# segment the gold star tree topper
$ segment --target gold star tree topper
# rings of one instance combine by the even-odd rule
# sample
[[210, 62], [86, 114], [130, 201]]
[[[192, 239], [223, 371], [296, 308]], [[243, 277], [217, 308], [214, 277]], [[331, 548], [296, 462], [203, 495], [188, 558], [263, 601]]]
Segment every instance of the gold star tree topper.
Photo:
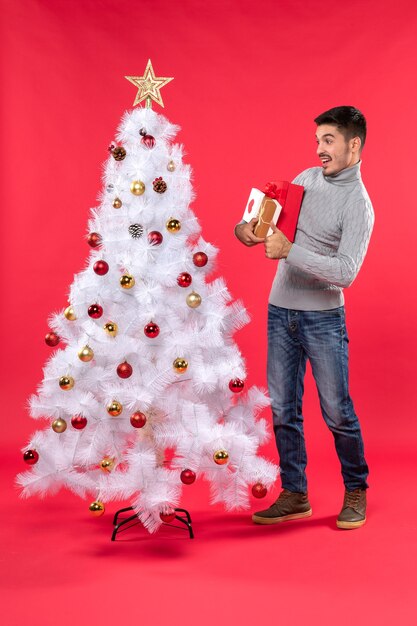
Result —
[[135, 106], [146, 98], [147, 106], [151, 106], [152, 99], [163, 107], [164, 107], [162, 97], [159, 90], [173, 79], [172, 77], [156, 77], [152, 65], [151, 60], [149, 59], [143, 76], [125, 76], [126, 79], [136, 86], [138, 90], [133, 106]]

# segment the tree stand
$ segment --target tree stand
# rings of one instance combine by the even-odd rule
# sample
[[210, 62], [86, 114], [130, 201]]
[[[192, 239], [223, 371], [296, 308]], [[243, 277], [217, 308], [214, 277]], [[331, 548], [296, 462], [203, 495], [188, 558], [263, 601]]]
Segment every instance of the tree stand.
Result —
[[[128, 507], [120, 509], [116, 512], [113, 521], [114, 529], [110, 540], [115, 541], [117, 534], [141, 522], [140, 521], [136, 513], [126, 518], [122, 519], [122, 521], [118, 522], [119, 516], [124, 513], [133, 510], [133, 507]], [[190, 539], [194, 539], [194, 536], [190, 514], [187, 510], [176, 508], [175, 510], [176, 514], [174, 518], [184, 526], [163, 522], [165, 525], [183, 529], [184, 530], [188, 530]], [[177, 513], [183, 514], [181, 516]], [[128, 524], [128, 526], [124, 525]]]

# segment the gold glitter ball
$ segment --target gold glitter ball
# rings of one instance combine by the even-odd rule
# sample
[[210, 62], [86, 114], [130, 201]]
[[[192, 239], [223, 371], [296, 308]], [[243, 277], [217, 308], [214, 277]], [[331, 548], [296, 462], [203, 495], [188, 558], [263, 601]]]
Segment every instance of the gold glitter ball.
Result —
[[87, 345], [86, 345], [78, 351], [78, 356], [80, 360], [84, 362], [88, 362], [92, 360], [94, 356], [94, 353], [92, 349]]
[[65, 390], [69, 390], [73, 388], [74, 386], [74, 379], [70, 376], [61, 376], [59, 380], [59, 385], [61, 389]]
[[103, 503], [100, 501], [95, 501], [89, 505], [89, 510], [91, 514], [95, 517], [99, 517], [103, 515], [105, 511], [105, 507]]
[[183, 358], [176, 358], [173, 363], [174, 370], [178, 373], [183, 373], [187, 370], [188, 366], [188, 362]]
[[65, 318], [70, 321], [73, 321], [77, 319], [73, 308], [72, 306], [69, 306], [65, 309], [64, 314]]
[[218, 450], [213, 454], [213, 458], [216, 464], [220, 465], [224, 465], [228, 463], [229, 459], [229, 455], [227, 451], [225, 450]]
[[101, 470], [108, 473], [112, 471], [114, 467], [115, 463], [115, 459], [111, 457], [104, 457], [100, 463], [100, 466]]
[[116, 336], [118, 331], [118, 327], [116, 323], [112, 322], [107, 322], [103, 327], [107, 334], [108, 334], [113, 337], [115, 337]]
[[133, 180], [130, 186], [130, 190], [134, 195], [138, 196], [142, 195], [145, 191], [145, 184], [141, 181], [137, 180]]
[[116, 400], [114, 400], [108, 404], [107, 408], [107, 412], [112, 416], [119, 416], [122, 412], [123, 408], [121, 404], [121, 403]]
[[57, 433], [63, 433], [67, 428], [67, 424], [65, 420], [61, 418], [58, 418], [52, 422], [52, 430]]
[[189, 293], [186, 298], [187, 305], [191, 308], [195, 308], [199, 307], [202, 301], [201, 297], [198, 293], [194, 292]]
[[131, 289], [135, 284], [135, 279], [132, 275], [128, 274], [126, 274], [120, 277], [120, 285], [125, 289]]
[[181, 225], [180, 221], [174, 218], [171, 218], [167, 221], [166, 226], [167, 230], [172, 233], [176, 233], [177, 232], [181, 229]]

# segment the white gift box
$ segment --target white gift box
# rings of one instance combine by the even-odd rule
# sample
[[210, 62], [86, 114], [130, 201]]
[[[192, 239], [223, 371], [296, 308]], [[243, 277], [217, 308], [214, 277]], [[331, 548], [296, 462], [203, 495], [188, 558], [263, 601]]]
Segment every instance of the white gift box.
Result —
[[259, 237], [264, 237], [272, 234], [272, 230], [269, 226], [266, 232], [266, 227], [271, 221], [276, 224], [281, 213], [282, 207], [278, 201], [267, 196], [263, 192], [256, 188], [252, 188], [248, 200], [242, 219], [247, 222], [254, 218], [258, 218], [258, 223], [255, 228], [254, 234]]

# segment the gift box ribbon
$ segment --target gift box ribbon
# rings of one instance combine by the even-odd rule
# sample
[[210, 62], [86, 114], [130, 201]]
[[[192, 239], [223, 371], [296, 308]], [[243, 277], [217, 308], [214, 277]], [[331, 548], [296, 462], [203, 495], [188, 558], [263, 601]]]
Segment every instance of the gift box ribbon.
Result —
[[288, 192], [289, 184], [282, 184], [278, 187], [276, 183], [272, 182], [268, 182], [265, 186], [263, 193], [268, 197], [277, 200], [283, 207], [285, 204], [286, 198]]

